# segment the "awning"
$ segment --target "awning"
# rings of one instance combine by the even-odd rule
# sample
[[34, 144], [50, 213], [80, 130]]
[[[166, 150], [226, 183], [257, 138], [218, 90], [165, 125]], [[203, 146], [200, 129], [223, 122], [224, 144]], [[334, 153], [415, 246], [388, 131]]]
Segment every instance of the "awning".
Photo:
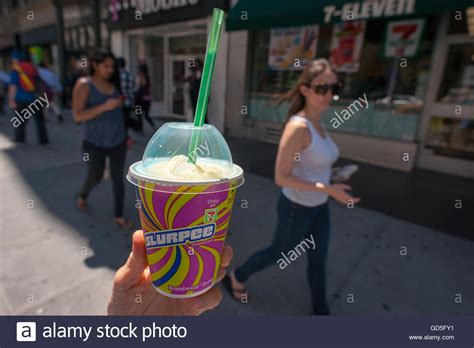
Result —
[[52, 24], [46, 26], [29, 30], [20, 34], [22, 46], [39, 45], [44, 44], [53, 43], [57, 42], [57, 28], [56, 24]]
[[347, 20], [360, 20], [403, 17], [458, 10], [462, 10], [473, 5], [472, 0], [365, 0], [359, 1], [333, 0], [239, 0], [237, 4], [232, 8], [227, 17], [227, 30], [245, 30], [264, 29], [274, 27], [286, 27], [335, 22], [339, 22]]

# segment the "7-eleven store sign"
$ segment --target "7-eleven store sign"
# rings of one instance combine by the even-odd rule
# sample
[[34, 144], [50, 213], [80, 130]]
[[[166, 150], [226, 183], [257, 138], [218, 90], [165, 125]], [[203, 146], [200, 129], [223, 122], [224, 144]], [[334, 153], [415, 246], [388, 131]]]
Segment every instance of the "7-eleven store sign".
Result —
[[393, 21], [388, 23], [387, 30], [385, 48], [385, 57], [411, 57], [416, 54], [424, 25], [424, 19], [414, 19], [412, 20]]

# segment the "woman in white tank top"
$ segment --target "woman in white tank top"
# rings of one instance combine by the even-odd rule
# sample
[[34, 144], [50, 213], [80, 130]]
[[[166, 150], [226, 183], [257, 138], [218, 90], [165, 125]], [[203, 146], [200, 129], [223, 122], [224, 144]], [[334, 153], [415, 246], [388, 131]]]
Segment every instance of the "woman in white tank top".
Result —
[[326, 300], [326, 273], [325, 266], [329, 241], [330, 227], [328, 196], [343, 204], [358, 203], [360, 199], [350, 196], [346, 191], [352, 188], [346, 184], [330, 184], [332, 166], [339, 156], [339, 150], [320, 121], [321, 113], [328, 108], [339, 86], [334, 70], [326, 59], [319, 59], [307, 64], [296, 85], [288, 94], [286, 99], [290, 100], [289, 118], [285, 125], [279, 146], [275, 169], [275, 183], [283, 188], [277, 205], [278, 222], [273, 242], [270, 246], [253, 254], [245, 263], [235, 269], [225, 278], [224, 283], [235, 299], [241, 301], [248, 296], [244, 283], [253, 274], [273, 264], [278, 265], [280, 269], [285, 269], [291, 261], [286, 256], [297, 250], [305, 252], [308, 256], [308, 267], [307, 272], [312, 298], [312, 313], [316, 315], [329, 315], [329, 310]]

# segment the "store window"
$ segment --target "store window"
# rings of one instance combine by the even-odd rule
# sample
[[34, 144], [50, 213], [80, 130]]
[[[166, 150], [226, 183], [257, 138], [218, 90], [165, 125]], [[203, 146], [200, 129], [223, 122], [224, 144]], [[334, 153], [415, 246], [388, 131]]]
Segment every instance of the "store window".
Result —
[[448, 33], [449, 35], [456, 34], [467, 34], [474, 35], [474, 7], [469, 7], [464, 10], [451, 12], [449, 16], [449, 20]]
[[198, 55], [201, 55], [205, 53], [206, 45], [206, 34], [194, 34], [196, 35], [178, 36], [174, 37], [170, 37], [169, 42], [169, 48], [170, 54]]
[[465, 119], [461, 120], [436, 116], [431, 118], [431, 121], [428, 130], [428, 134], [425, 146], [433, 151], [434, 154], [439, 155], [468, 160], [474, 160], [474, 119]]
[[[338, 99], [322, 119], [329, 130], [354, 133], [371, 136], [390, 138], [407, 141], [414, 141], [426, 91], [436, 28], [436, 17], [421, 18], [420, 37], [415, 54], [404, 59], [386, 57], [387, 26], [391, 21], [368, 21], [360, 28], [360, 56], [357, 63], [352, 65], [348, 71], [337, 73], [343, 86]], [[274, 45], [270, 47], [275, 31], [268, 30], [251, 32], [250, 45], [249, 108], [249, 117], [282, 124], [286, 118], [288, 105], [284, 104], [278, 107], [276, 102], [280, 96], [294, 85], [301, 72], [299, 67], [291, 66], [286, 69], [276, 69], [268, 64], [272, 62], [269, 56], [275, 54], [275, 50], [285, 49]], [[319, 25], [316, 41], [316, 57], [330, 58], [333, 40], [334, 24]], [[330, 123], [331, 116], [350, 105], [356, 99], [366, 96], [370, 104], [336, 129]], [[358, 45], [353, 39], [344, 38], [340, 41], [345, 45]], [[307, 41], [308, 34], [304, 33], [297, 40]]]
[[453, 44], [449, 45], [446, 63], [438, 95], [438, 101], [445, 103], [455, 103], [467, 105], [474, 105], [474, 46], [472, 42], [459, 44]]
[[453, 110], [444, 115], [436, 114], [430, 118], [426, 139], [425, 147], [431, 150], [433, 154], [437, 155], [466, 160], [474, 160], [474, 54], [474, 7], [464, 10], [450, 13], [450, 20], [448, 32], [448, 45], [446, 51], [446, 62], [442, 73], [437, 96], [437, 102], [443, 104], [451, 104], [447, 110]]

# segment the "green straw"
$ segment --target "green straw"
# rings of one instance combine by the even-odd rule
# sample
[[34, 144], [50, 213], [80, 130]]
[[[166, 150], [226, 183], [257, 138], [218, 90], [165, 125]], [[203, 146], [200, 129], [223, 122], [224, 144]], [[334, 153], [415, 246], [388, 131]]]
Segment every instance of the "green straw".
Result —
[[[217, 49], [219, 42], [224, 15], [224, 11], [214, 8], [212, 18], [211, 31], [210, 29], [201, 80], [194, 121], [194, 126], [199, 128], [203, 126], [206, 113], [212, 77], [214, 69]], [[195, 163], [196, 161], [196, 149], [199, 138], [199, 132], [193, 131], [188, 152], [188, 162]]]

